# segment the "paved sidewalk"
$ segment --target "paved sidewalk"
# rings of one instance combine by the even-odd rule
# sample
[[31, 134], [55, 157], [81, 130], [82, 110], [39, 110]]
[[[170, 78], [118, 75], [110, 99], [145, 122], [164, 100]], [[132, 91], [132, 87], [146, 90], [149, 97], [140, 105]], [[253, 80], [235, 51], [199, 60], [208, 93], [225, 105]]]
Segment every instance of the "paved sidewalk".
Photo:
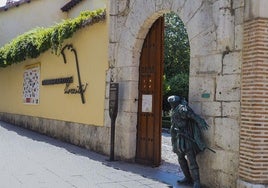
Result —
[[107, 161], [108, 157], [68, 144], [28, 130], [5, 123], [0, 121], [0, 188], [60, 188], [103, 188], [107, 187], [112, 188], [132, 188], [155, 187], [159, 188], [170, 187], [180, 187], [175, 183], [179, 175], [164, 171], [159, 168], [153, 168], [135, 164], [128, 163], [120, 161], [112, 162]]

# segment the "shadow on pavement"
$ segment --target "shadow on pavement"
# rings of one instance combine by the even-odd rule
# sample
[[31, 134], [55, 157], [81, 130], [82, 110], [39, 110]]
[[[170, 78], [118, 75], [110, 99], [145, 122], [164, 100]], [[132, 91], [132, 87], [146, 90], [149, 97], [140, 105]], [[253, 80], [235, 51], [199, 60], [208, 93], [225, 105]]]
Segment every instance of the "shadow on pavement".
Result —
[[[101, 162], [102, 164], [115, 169], [133, 173], [138, 174], [144, 177], [159, 181], [165, 183], [169, 187], [189, 188], [189, 186], [179, 186], [176, 182], [178, 178], [182, 178], [184, 176], [180, 173], [175, 173], [167, 172], [158, 167], [154, 168], [153, 167], [145, 166], [134, 163], [130, 163], [122, 161], [109, 161], [109, 156], [102, 155], [86, 149], [64, 142], [30, 130], [0, 121], [0, 126], [6, 129], [6, 130], [14, 132], [21, 136], [26, 137], [35, 141], [47, 143], [57, 147], [62, 148], [73, 154], [81, 156], [86, 157], [92, 160]], [[172, 163], [167, 165], [173, 165]], [[169, 162], [164, 162], [167, 163]]]

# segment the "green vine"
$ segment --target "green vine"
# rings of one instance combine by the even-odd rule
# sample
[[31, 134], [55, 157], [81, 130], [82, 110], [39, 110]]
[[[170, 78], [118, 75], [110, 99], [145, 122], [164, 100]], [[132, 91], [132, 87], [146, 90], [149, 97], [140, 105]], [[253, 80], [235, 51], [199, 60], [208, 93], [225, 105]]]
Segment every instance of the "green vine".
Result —
[[71, 38], [76, 31], [84, 27], [84, 26], [93, 24], [105, 19], [105, 9], [99, 9], [94, 11], [86, 11], [81, 13], [77, 18], [65, 20], [57, 25], [47, 28], [37, 28], [23, 34], [12, 40], [11, 42], [0, 48], [0, 67], [5, 67], [12, 64], [21, 62], [29, 58], [36, 58], [42, 53], [50, 49], [51, 49], [53, 53], [58, 55], [61, 51], [62, 45], [65, 39]]

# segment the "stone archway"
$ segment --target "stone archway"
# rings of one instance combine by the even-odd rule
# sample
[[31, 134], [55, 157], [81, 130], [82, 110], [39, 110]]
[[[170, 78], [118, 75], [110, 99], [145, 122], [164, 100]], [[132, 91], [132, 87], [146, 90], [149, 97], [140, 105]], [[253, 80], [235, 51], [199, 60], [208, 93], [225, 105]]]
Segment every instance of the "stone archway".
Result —
[[[233, 6], [232, 2], [226, 1], [217, 1], [197, 0], [193, 1], [183, 0], [160, 0], [156, 1], [152, 0], [111, 0], [110, 5], [110, 31], [109, 58], [110, 70], [107, 79], [109, 84], [110, 76], [116, 82], [120, 83], [120, 97], [119, 111], [117, 122], [116, 145], [115, 152], [117, 156], [126, 159], [131, 160], [135, 159], [136, 137], [138, 88], [139, 60], [143, 42], [148, 31], [155, 20], [166, 12], [172, 11], [177, 13], [186, 26], [190, 43], [191, 52], [190, 79], [189, 98], [191, 107], [199, 114], [204, 117], [211, 126], [210, 130], [205, 135], [208, 145], [218, 151], [216, 156], [206, 151], [199, 160], [203, 182], [212, 187], [225, 184], [228, 187], [234, 187], [238, 174], [237, 170], [238, 166], [239, 150], [239, 114], [240, 108], [239, 104], [240, 98], [241, 48], [240, 41], [235, 39], [235, 31], [240, 28], [236, 25], [235, 16], [232, 12]], [[229, 65], [229, 61], [234, 62]], [[203, 169], [207, 173], [202, 173]]]

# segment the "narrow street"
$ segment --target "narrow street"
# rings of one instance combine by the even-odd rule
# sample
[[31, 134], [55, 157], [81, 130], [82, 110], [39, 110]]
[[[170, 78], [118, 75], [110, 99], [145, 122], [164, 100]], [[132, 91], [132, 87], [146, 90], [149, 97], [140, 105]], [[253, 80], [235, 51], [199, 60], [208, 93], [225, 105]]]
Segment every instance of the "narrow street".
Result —
[[176, 182], [178, 177], [183, 176], [177, 172], [177, 164], [174, 164], [176, 157], [167, 155], [168, 153], [172, 154], [169, 149], [170, 145], [168, 143], [170, 139], [168, 134], [163, 134], [163, 150], [163, 165], [157, 168], [119, 161], [112, 162], [108, 161], [108, 156], [101, 155], [96, 153], [43, 135], [6, 123], [0, 121], [0, 147], [1, 151], [0, 160], [0, 188], [28, 188], [32, 187], [37, 188], [102, 188], [149, 188], [155, 187], [159, 188], [174, 187], [186, 188], [187, 187], [178, 186]]

